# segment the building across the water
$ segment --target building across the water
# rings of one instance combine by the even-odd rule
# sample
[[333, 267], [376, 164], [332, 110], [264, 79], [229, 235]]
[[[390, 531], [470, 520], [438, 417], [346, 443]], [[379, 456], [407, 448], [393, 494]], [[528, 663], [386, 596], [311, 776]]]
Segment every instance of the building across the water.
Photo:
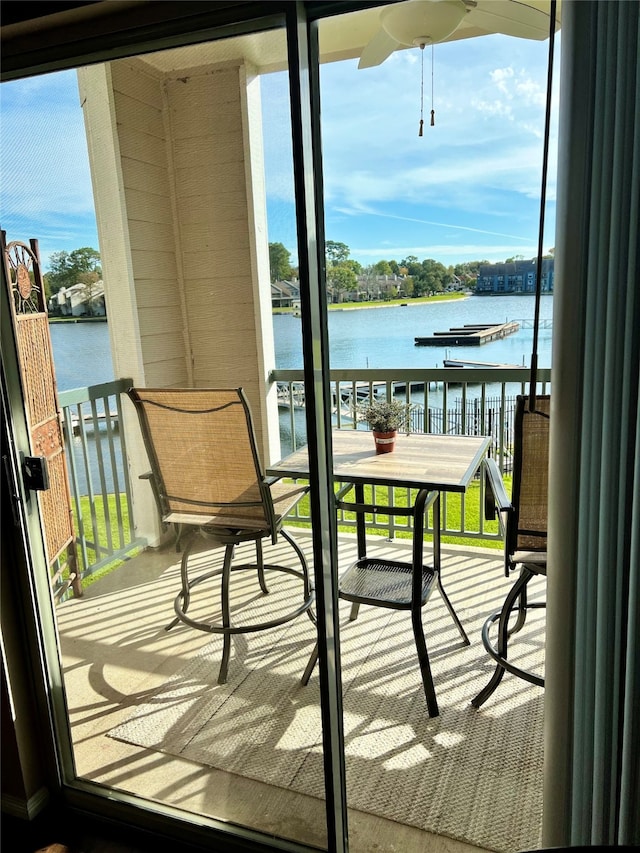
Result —
[[50, 297], [48, 304], [49, 313], [54, 316], [95, 317], [106, 317], [106, 312], [104, 288], [103, 280], [88, 284], [79, 282], [69, 287], [63, 287]]
[[[489, 294], [535, 293], [537, 266], [537, 258], [526, 260], [518, 260], [506, 263], [480, 265], [476, 288], [476, 294]], [[542, 293], [552, 293], [554, 288], [554, 258], [542, 258]]]

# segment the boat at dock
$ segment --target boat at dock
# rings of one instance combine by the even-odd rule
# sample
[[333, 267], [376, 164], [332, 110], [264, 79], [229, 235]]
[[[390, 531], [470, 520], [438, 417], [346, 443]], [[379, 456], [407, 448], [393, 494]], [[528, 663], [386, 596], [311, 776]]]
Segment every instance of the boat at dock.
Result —
[[504, 338], [517, 332], [520, 328], [519, 323], [512, 321], [501, 324], [468, 324], [458, 327], [453, 327], [446, 331], [438, 331], [429, 337], [414, 337], [415, 346], [477, 346]]

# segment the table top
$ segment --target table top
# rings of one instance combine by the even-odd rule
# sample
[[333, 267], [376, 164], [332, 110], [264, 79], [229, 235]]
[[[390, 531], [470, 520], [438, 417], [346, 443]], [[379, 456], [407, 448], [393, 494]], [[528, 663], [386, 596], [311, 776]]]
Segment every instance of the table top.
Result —
[[[491, 444], [491, 438], [487, 436], [467, 436], [424, 434], [420, 433], [398, 434], [394, 452], [376, 455], [372, 432], [363, 430], [332, 430], [334, 477], [336, 481], [366, 484], [400, 486], [441, 491], [464, 492], [476, 473]], [[267, 469], [268, 476], [307, 478], [309, 473], [307, 448], [303, 447]]]

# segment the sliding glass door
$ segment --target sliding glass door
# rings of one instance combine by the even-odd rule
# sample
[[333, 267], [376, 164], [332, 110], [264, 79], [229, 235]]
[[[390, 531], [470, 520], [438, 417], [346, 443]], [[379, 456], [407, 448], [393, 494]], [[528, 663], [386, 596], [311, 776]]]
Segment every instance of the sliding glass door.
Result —
[[[3, 222], [9, 241], [39, 240], [41, 267], [47, 278], [52, 346], [60, 396], [71, 402], [64, 426], [75, 476], [70, 502], [81, 553], [82, 593], [53, 600], [33, 497], [28, 506], [33, 601], [47, 654], [44, 681], [57, 740], [61, 787], [71, 803], [87, 797], [108, 800], [112, 811], [135, 804], [156, 821], [171, 816], [195, 830], [204, 826], [248, 841], [344, 849], [346, 819], [335, 627], [335, 524], [331, 503], [327, 404], [328, 362], [322, 264], [321, 195], [315, 26], [308, 27], [292, 5], [279, 15], [274, 3], [266, 19], [229, 21], [217, 30], [215, 12], [208, 16], [206, 38], [164, 39], [161, 50], [121, 51], [121, 57], [4, 83], [3, 110], [29, 116], [35, 139], [49, 136], [47, 154], [23, 148], [13, 176], [37, 197], [21, 220], [7, 193]], [[272, 312], [276, 301], [300, 307], [295, 321], [307, 372], [307, 433], [312, 464], [310, 507], [314, 524], [296, 537], [315, 574], [317, 620], [303, 615], [274, 629], [234, 636], [227, 683], [217, 683], [222, 638], [184, 625], [170, 626], [180, 583], [180, 553], [159, 521], [138, 423], [124, 391], [130, 385], [169, 387], [243, 387], [250, 402], [259, 451], [265, 466], [281, 457], [277, 392], [268, 375], [276, 368]], [[232, 589], [231, 610], [251, 622], [275, 617], [299, 591], [276, 578], [265, 595], [256, 577], [244, 577]], [[14, 478], [18, 478], [19, 452], [28, 453], [10, 326], [4, 323], [2, 356], [12, 415]], [[100, 556], [125, 523], [136, 547], [106, 563]], [[94, 276], [81, 269], [74, 284], [59, 274], [90, 247]], [[198, 569], [217, 566], [224, 550], [205, 543], [192, 555]], [[299, 681], [319, 635], [322, 651], [319, 671], [307, 687]], [[286, 561], [286, 544], [265, 545], [266, 562]], [[81, 183], [64, 199], [54, 198], [67, 179]], [[56, 229], [38, 204], [58, 205]], [[215, 621], [220, 595], [212, 587], [208, 617]], [[90, 293], [103, 292], [105, 312], [99, 315]], [[175, 436], [178, 456], [189, 436]], [[2, 300], [13, 298], [9, 281]]]

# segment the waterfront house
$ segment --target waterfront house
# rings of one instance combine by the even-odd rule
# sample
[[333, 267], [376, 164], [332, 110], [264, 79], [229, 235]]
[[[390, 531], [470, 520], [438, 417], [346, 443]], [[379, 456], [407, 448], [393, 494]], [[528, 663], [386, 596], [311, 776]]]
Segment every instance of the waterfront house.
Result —
[[[535, 293], [537, 274], [537, 258], [526, 260], [522, 259], [507, 263], [485, 264], [480, 266], [476, 286], [476, 294]], [[542, 293], [554, 293], [554, 258], [542, 258]]]
[[[378, 11], [366, 3], [111, 3], [106, 1], [52, 10], [35, 4], [4, 4], [2, 28], [3, 74], [7, 80], [77, 66], [94, 182], [106, 295], [117, 374], [145, 385], [245, 385], [254, 411], [260, 447], [267, 462], [279, 456], [279, 430], [270, 323], [271, 301], [263, 199], [259, 75], [288, 67], [303, 326], [309, 337], [305, 366], [308, 437], [314, 473], [311, 506], [324, 655], [320, 661], [325, 739], [326, 836], [315, 846], [341, 852], [348, 849], [339, 676], [332, 611], [335, 571], [328, 429], [328, 345], [326, 333], [319, 121], [318, 62], [357, 56], [377, 29]], [[638, 571], [639, 345], [638, 246], [638, 3], [564, 0], [554, 338], [550, 545], [546, 647], [544, 844], [549, 847], [639, 842], [638, 788]], [[125, 754], [108, 766], [108, 782], [77, 775], [38, 520], [17, 473], [3, 479], [2, 606], [2, 747], [13, 771], [3, 775], [3, 794], [26, 821], [50, 803], [59, 822], [101, 816], [131, 839], [131, 827], [142, 828], [177, 848], [190, 842], [209, 850], [303, 850], [305, 845], [282, 839], [277, 820], [259, 832], [246, 826], [257, 810], [270, 814], [270, 794], [255, 798], [238, 778], [204, 776], [193, 767], [181, 779], [180, 791], [152, 753], [144, 771], [173, 802], [130, 794], [131, 758]], [[3, 434], [10, 460], [29, 449], [11, 328], [2, 310]], [[116, 601], [105, 623], [128, 620], [134, 632], [127, 660], [107, 660], [88, 674], [96, 693], [77, 709], [76, 723], [90, 731], [111, 696], [110, 670], [137, 666], [148, 628], [138, 633], [136, 612], [122, 613]], [[162, 534], [145, 482], [146, 460], [131, 410], [124, 409], [123, 420], [139, 533], [152, 545]], [[201, 803], [214, 788], [240, 809], [232, 820], [189, 812], [180, 799], [184, 792]], [[154, 603], [157, 589], [141, 581], [136, 607]], [[521, 762], [518, 744], [508, 745], [507, 761]], [[304, 826], [305, 814], [296, 803], [289, 811]], [[87, 641], [80, 630], [73, 639], [79, 651]], [[361, 841], [364, 850], [378, 843], [375, 835]], [[171, 655], [176, 640], [163, 636]], [[156, 660], [153, 683], [165, 662]], [[234, 261], [221, 265], [216, 251]]]
[[99, 280], [93, 284], [78, 283], [69, 287], [63, 287], [50, 297], [48, 308], [50, 314], [54, 315], [80, 317], [86, 316], [91, 317], [102, 317], [106, 316], [104, 289], [103, 281]]
[[284, 282], [273, 282], [271, 285], [271, 291], [272, 305], [274, 308], [293, 307], [299, 307], [300, 301], [300, 283], [296, 280]]

